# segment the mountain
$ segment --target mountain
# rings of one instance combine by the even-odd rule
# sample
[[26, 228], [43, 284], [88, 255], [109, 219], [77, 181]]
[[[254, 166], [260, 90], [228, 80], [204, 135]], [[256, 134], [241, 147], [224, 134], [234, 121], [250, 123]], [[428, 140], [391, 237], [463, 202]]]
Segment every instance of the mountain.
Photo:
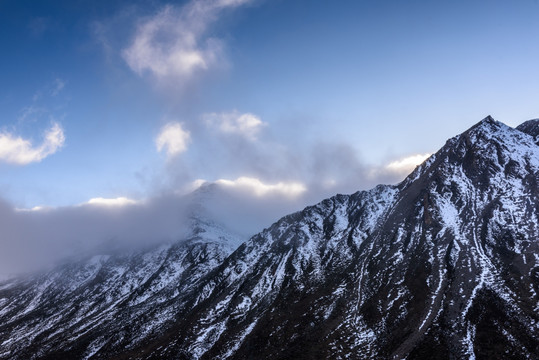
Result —
[[397, 186], [379, 186], [372, 190], [347, 196], [339, 195], [284, 218], [243, 245], [226, 260], [202, 286], [210, 295], [192, 299], [193, 309], [179, 327], [171, 329], [167, 348], [146, 347], [150, 358], [180, 354], [186, 357], [209, 359], [214, 358], [411, 358], [532, 358], [538, 355], [538, 255], [537, 182], [539, 174], [539, 149], [531, 136], [493, 120], [489, 117], [453, 139]]
[[[199, 274], [194, 268], [190, 276], [173, 278], [154, 293], [139, 285], [141, 293], [130, 291], [122, 303], [102, 301], [109, 296], [117, 300], [118, 284], [104, 289], [113, 272], [104, 277], [88, 275], [93, 285], [78, 287], [87, 290], [66, 304], [62, 295], [69, 290], [56, 290], [45, 300], [40, 300], [47, 289], [71, 289], [82, 281], [68, 274], [78, 274], [84, 266], [58, 272], [27, 284], [4, 285], [0, 297], [0, 357], [33, 358], [198, 359], [462, 359], [539, 359], [539, 147], [537, 143], [539, 120], [527, 122], [514, 129], [488, 117], [452, 139], [396, 186], [380, 185], [371, 190], [348, 195], [338, 195], [283, 218], [244, 243], [227, 257], [217, 258]], [[146, 264], [160, 262], [140, 255], [138, 263], [122, 272], [130, 277]], [[98, 258], [91, 261], [101, 269], [110, 259]], [[176, 266], [177, 260], [171, 258], [164, 261], [167, 268]]]
[[536, 144], [539, 142], [539, 119], [534, 119], [525, 122], [515, 128], [534, 137]]
[[190, 211], [184, 238], [174, 243], [155, 244], [145, 249], [125, 252], [120, 249], [110, 250], [105, 254], [94, 255], [77, 262], [70, 262], [44, 274], [18, 279], [12, 279], [0, 285], [0, 359], [25, 359], [38, 358], [59, 359], [90, 358], [96, 354], [119, 354], [135, 344], [155, 338], [165, 324], [174, 323], [185, 301], [193, 292], [202, 278], [222, 262], [244, 239], [208, 218], [203, 204], [212, 191], [211, 186], [204, 186], [183, 199]]

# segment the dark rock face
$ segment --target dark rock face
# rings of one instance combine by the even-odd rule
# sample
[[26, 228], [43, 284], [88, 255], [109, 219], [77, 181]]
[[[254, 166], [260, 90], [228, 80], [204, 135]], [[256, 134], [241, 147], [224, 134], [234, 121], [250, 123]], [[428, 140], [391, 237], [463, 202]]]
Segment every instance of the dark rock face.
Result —
[[[446, 145], [397, 186], [382, 186], [348, 196], [339, 195], [285, 217], [242, 245], [228, 257], [219, 257], [201, 272], [195, 269], [186, 277], [174, 277], [161, 289], [161, 280], [147, 280], [159, 289], [155, 292], [128, 292], [127, 299], [119, 303], [114, 286], [100, 292], [87, 285], [82, 300], [73, 300], [68, 307], [59, 300], [64, 292], [58, 291], [42, 302], [31, 302], [51, 288], [66, 287], [83, 280], [43, 278], [27, 284], [7, 285], [0, 292], [0, 357], [32, 358], [90, 357], [94, 358], [267, 359], [402, 359], [450, 359], [473, 358], [535, 359], [539, 357], [539, 147], [536, 143], [537, 121], [531, 121], [513, 129], [488, 117], [462, 134], [449, 140]], [[163, 255], [163, 262], [140, 258], [140, 265], [156, 261], [164, 267], [177, 266], [179, 260]], [[63, 322], [54, 322], [65, 313], [88, 313], [92, 314], [77, 322], [79, 314]], [[103, 287], [113, 275], [91, 277], [95, 287]], [[136, 274], [135, 268], [125, 269], [124, 274]], [[17, 308], [18, 299], [27, 299], [25, 304]]]
[[534, 137], [536, 143], [538, 143], [539, 139], [539, 119], [532, 119], [534, 120], [530, 120], [523, 123], [517, 127], [515, 128], [518, 130], [528, 134]]

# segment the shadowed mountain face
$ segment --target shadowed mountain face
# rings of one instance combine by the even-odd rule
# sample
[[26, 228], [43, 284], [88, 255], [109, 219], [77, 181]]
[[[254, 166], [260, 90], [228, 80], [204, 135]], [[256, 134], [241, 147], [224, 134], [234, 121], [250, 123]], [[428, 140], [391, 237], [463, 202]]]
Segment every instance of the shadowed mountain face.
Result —
[[[29, 282], [15, 281], [0, 289], [0, 358], [105, 358], [258, 359], [385, 358], [390, 359], [539, 358], [539, 147], [536, 143], [539, 120], [529, 121], [514, 129], [488, 118], [451, 140], [397, 186], [383, 186], [346, 196], [341, 194], [286, 217], [249, 240], [230, 255], [196, 256], [186, 266], [171, 248], [181, 248], [188, 254], [200, 254], [200, 248], [218, 246], [219, 242], [188, 242], [133, 255], [120, 275], [132, 286], [108, 285], [116, 277], [110, 268], [123, 257], [95, 258], [87, 264], [70, 266]], [[163, 269], [190, 268], [180, 276], [167, 276]]]

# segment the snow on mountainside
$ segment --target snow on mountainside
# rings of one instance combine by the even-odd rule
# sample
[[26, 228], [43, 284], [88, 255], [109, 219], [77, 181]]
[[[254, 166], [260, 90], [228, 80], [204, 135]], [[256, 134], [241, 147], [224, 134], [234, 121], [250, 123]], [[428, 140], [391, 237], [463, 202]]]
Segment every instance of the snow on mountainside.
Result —
[[193, 359], [373, 359], [463, 359], [539, 359], [539, 147], [536, 143], [539, 120], [528, 121], [515, 130], [488, 117], [465, 132], [453, 138], [397, 186], [383, 186], [349, 195], [338, 195], [283, 218], [243, 244], [231, 254], [207, 250], [220, 242], [191, 241], [123, 257], [95, 257], [83, 265], [63, 269], [27, 283], [16, 282], [4, 284], [0, 290], [0, 358], [119, 358], [155, 359], [166, 358]]
[[151, 358], [181, 354], [187, 358], [346, 358], [535, 358], [538, 354], [538, 242], [539, 232], [537, 188], [539, 173], [539, 149], [529, 135], [487, 118], [466, 132], [454, 138], [396, 187], [384, 186], [347, 196], [339, 195], [283, 219], [250, 240], [228, 258], [214, 275], [201, 284], [201, 295], [192, 300], [194, 307], [180, 327], [174, 329], [167, 347], [147, 349]]
[[81, 262], [67, 264], [45, 274], [22, 279], [12, 279], [0, 285], [0, 358], [18, 358], [22, 359], [41, 358], [93, 358], [98, 353], [110, 354], [124, 352], [146, 340], [158, 337], [165, 323], [173, 323], [181, 310], [184, 299], [192, 293], [200, 279], [221, 263], [244, 239], [228, 231], [220, 225], [206, 218], [203, 205], [208, 189], [202, 188], [190, 197], [191, 215], [184, 239], [175, 243], [166, 243], [141, 251], [131, 251], [126, 254], [96, 255]]

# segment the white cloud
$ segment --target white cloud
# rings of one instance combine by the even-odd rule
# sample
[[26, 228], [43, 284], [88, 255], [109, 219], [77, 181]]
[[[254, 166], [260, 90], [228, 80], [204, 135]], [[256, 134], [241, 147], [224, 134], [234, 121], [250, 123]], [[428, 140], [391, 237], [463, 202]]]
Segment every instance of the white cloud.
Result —
[[420, 164], [433, 154], [427, 153], [425, 154], [419, 154], [408, 156], [392, 162], [386, 165], [386, 169], [394, 172], [403, 173], [409, 173], [414, 170], [415, 167]]
[[119, 207], [129, 205], [134, 205], [140, 202], [125, 197], [109, 198], [96, 197], [89, 200], [87, 203], [83, 204], [84, 205], [90, 205], [110, 207]]
[[166, 6], [156, 14], [141, 22], [129, 47], [125, 48], [122, 53], [124, 59], [132, 70], [141, 76], [147, 72], [160, 81], [174, 81], [180, 84], [188, 80], [196, 73], [200, 71], [206, 71], [223, 61], [222, 50], [222, 42], [218, 39], [207, 36], [206, 32], [209, 25], [216, 21], [220, 12], [227, 8], [234, 8], [249, 2], [245, 0], [193, 0], [182, 7]]
[[280, 194], [289, 197], [296, 197], [304, 193], [307, 189], [304, 184], [297, 182], [280, 182], [273, 184], [266, 184], [257, 178], [247, 177], [240, 177], [235, 180], [220, 179], [214, 182], [217, 184], [236, 189], [250, 192], [257, 196], [264, 196], [274, 194]]
[[0, 161], [13, 164], [24, 165], [34, 162], [39, 162], [48, 156], [53, 154], [59, 150], [63, 145], [65, 141], [65, 137], [62, 127], [57, 123], [53, 123], [52, 127], [44, 133], [44, 142], [39, 146], [34, 146], [30, 140], [14, 135], [8, 132], [0, 132]]
[[161, 131], [155, 141], [157, 150], [159, 151], [166, 150], [168, 156], [171, 157], [182, 153], [186, 151], [188, 144], [190, 140], [190, 133], [182, 128], [181, 124], [177, 122], [171, 122], [162, 127]]
[[241, 113], [234, 111], [233, 112], [223, 113], [211, 113], [203, 115], [204, 122], [209, 126], [217, 127], [221, 132], [225, 133], [238, 134], [250, 140], [256, 140], [257, 137], [262, 128], [268, 124], [263, 122], [259, 117], [250, 113], [239, 114]]

